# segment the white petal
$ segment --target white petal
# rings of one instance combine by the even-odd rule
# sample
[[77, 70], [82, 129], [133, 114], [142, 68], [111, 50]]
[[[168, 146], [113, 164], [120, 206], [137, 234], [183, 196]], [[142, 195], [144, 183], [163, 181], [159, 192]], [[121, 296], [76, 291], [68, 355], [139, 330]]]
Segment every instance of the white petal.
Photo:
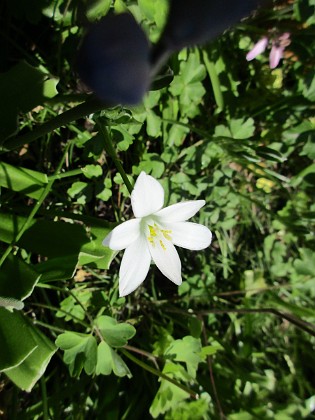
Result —
[[158, 217], [158, 221], [163, 224], [164, 222], [169, 223], [178, 222], [182, 222], [187, 220], [195, 215], [205, 204], [205, 200], [197, 200], [193, 201], [181, 202], [167, 207], [159, 211], [154, 215]]
[[155, 241], [155, 243], [153, 246], [149, 241], [148, 243], [150, 252], [153, 260], [160, 271], [169, 279], [177, 285], [179, 285], [182, 283], [181, 270], [181, 262], [178, 254], [173, 244], [167, 240], [163, 240], [163, 246], [161, 246], [159, 242]]
[[260, 54], [264, 52], [268, 44], [268, 38], [266, 37], [261, 38], [248, 53], [246, 56], [246, 60], [249, 61], [253, 60], [255, 58]]
[[131, 293], [144, 281], [148, 273], [150, 266], [151, 260], [151, 256], [147, 244], [146, 239], [140, 236], [138, 240], [127, 247], [124, 253], [120, 268], [119, 277], [119, 294], [121, 297]]
[[212, 233], [207, 227], [200, 224], [189, 222], [180, 222], [171, 224], [166, 224], [162, 226], [171, 231], [169, 235], [171, 236], [173, 244], [177, 246], [191, 250], [199, 250], [207, 248], [210, 244], [212, 239]]
[[156, 212], [162, 208], [164, 203], [164, 191], [162, 187], [158, 181], [151, 176], [146, 174], [145, 172], [141, 172], [138, 177], [131, 195], [131, 201], [133, 212], [136, 217], [144, 217], [151, 214]]
[[118, 226], [113, 229], [105, 238], [102, 243], [105, 246], [107, 246], [113, 250], [121, 250], [126, 248], [132, 243], [138, 239], [140, 234], [140, 225], [141, 219], [131, 219], [131, 220], [124, 222]]

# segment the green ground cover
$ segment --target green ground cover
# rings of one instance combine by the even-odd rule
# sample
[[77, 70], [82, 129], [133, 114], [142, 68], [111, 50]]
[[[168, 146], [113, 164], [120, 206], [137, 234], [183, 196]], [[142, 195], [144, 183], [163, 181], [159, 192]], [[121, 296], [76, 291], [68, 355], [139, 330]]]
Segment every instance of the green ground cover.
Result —
[[[167, 0], [75, 0], [5, 1], [0, 6], [0, 328], [0, 417], [10, 419], [181, 419], [278, 420], [315, 418], [314, 357], [315, 331], [315, 202], [315, 121], [314, 112], [315, 90], [314, 60], [315, 42], [315, 0], [296, 0], [270, 3], [202, 47], [190, 47], [173, 54], [153, 82], [152, 87], [139, 105], [105, 107], [84, 87], [77, 74], [76, 55], [87, 24], [107, 14], [110, 9], [132, 12], [152, 43], [157, 42], [165, 22], [168, 4]], [[165, 190], [165, 206], [187, 200], [203, 200], [207, 202], [192, 220], [208, 227], [214, 233], [211, 246], [201, 251], [178, 250], [182, 263], [183, 284], [175, 286], [153, 264], [144, 283], [127, 297], [119, 297], [118, 284], [122, 254], [101, 245], [104, 238], [116, 225], [133, 217], [129, 190], [143, 171], [157, 179]], [[278, 67], [269, 69], [270, 46], [252, 61], [246, 61], [246, 55], [263, 36], [275, 41], [284, 33], [291, 34]]]

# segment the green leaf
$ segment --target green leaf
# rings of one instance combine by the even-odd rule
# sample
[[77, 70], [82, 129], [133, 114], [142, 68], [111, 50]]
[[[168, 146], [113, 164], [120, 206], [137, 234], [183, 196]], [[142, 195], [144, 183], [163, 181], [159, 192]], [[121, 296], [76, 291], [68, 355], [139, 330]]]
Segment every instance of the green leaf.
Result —
[[[0, 241], [10, 244], [15, 238], [17, 234], [22, 228], [26, 222], [27, 218], [24, 217], [6, 213], [0, 213]], [[31, 224], [35, 223], [33, 221]]]
[[[86, 166], [82, 168], [82, 171], [85, 176], [86, 177], [90, 179], [94, 177], [98, 177], [102, 175], [103, 171], [101, 166], [100, 165], [96, 165], [90, 164], [92, 165], [86, 165]], [[71, 195], [70, 192], [69, 195]]]
[[107, 343], [103, 341], [98, 345], [97, 356], [97, 360], [96, 369], [95, 371], [96, 375], [102, 374], [103, 375], [109, 375], [112, 371], [112, 360], [111, 349]]
[[217, 353], [217, 351], [223, 350], [224, 349], [221, 344], [217, 342], [214, 342], [210, 345], [202, 347], [201, 352], [201, 356], [202, 360], [205, 360], [207, 356], [211, 356]]
[[107, 14], [110, 8], [112, 1], [110, 0], [96, 0], [92, 1], [88, 1], [87, 4], [87, 17], [92, 21], [99, 19]]
[[91, 222], [90, 225], [90, 241], [83, 244], [80, 251], [79, 258], [79, 264], [84, 265], [88, 264], [95, 267], [99, 269], [108, 269], [113, 258], [116, 253], [109, 248], [102, 245], [102, 242], [111, 230], [110, 224], [100, 221], [99, 223], [96, 218], [95, 223]]
[[184, 400], [180, 402], [167, 413], [166, 412], [165, 420], [176, 420], [205, 419], [209, 419], [209, 409], [211, 405], [211, 398], [209, 394], [205, 392], [203, 392], [199, 395], [199, 399], [195, 401], [189, 401]]
[[180, 65], [180, 74], [175, 76], [173, 81], [170, 86], [169, 91], [175, 96], [179, 96], [180, 107], [182, 115], [186, 115], [192, 117], [196, 116], [198, 113], [198, 107], [202, 98], [206, 92], [201, 82], [205, 77], [206, 73], [204, 65], [200, 63], [199, 55], [195, 52], [190, 53], [187, 61], [182, 61]]
[[83, 368], [88, 375], [92, 375], [95, 371], [97, 360], [97, 345], [95, 337], [89, 334], [82, 334], [71, 332], [65, 332], [57, 337], [56, 341], [56, 345], [65, 351], [64, 356], [64, 362], [69, 365], [70, 374], [73, 376], [79, 376]]
[[125, 376], [132, 377], [131, 373], [129, 369], [122, 359], [106, 342], [102, 341], [98, 347], [96, 373], [97, 375], [101, 374], [105, 375], [109, 375], [113, 371], [116, 376], [121, 377]]
[[25, 168], [17, 167], [10, 165], [4, 162], [0, 162], [0, 186], [1, 186], [26, 195], [32, 198], [38, 199], [41, 195], [43, 191], [45, 186], [48, 182], [48, 178], [45, 174]]
[[234, 139], [246, 139], [253, 136], [255, 129], [254, 120], [251, 118], [245, 119], [241, 118], [239, 119], [231, 119], [229, 125], [230, 123], [230, 130], [231, 134]]
[[[102, 241], [112, 228], [112, 225], [102, 220], [95, 218], [84, 218], [89, 224], [90, 230], [88, 235], [83, 225], [60, 221], [52, 222], [54, 221], [40, 219], [32, 221], [29, 228], [27, 229], [18, 243], [18, 246], [32, 252], [52, 258], [69, 258], [67, 264], [68, 268], [63, 276], [70, 272], [73, 266], [73, 261], [79, 259], [79, 264], [92, 264], [96, 267], [102, 269], [107, 269], [115, 253], [107, 247], [102, 246]], [[14, 239], [17, 233], [22, 227], [27, 219], [23, 217], [10, 214], [0, 214], [0, 240], [7, 243], [11, 243]], [[39, 271], [44, 272], [39, 267]]]
[[0, 141], [5, 139], [17, 131], [18, 114], [21, 112], [28, 112], [38, 105], [43, 103], [48, 97], [54, 97], [57, 93], [56, 88], [57, 80], [53, 80], [49, 79], [48, 75], [37, 69], [22, 61], [5, 73], [0, 74], [0, 95], [1, 99], [0, 108], [0, 119], [2, 123], [0, 127]]
[[304, 146], [301, 153], [299, 154], [302, 156], [306, 156], [313, 160], [315, 159], [315, 129], [315, 123], [313, 129], [314, 130], [304, 133], [303, 133], [307, 139], [307, 141]]
[[150, 174], [155, 178], [161, 178], [165, 170], [165, 165], [163, 161], [159, 155], [155, 153], [145, 153], [143, 157], [143, 159], [137, 167], [133, 166], [133, 174], [138, 175], [142, 172], [140, 171], [144, 171], [148, 174]]
[[[39, 280], [41, 276], [31, 265], [26, 263], [19, 258], [11, 254], [7, 258], [3, 264], [0, 269], [0, 297], [13, 298], [19, 301], [25, 299], [32, 294], [34, 288]], [[1, 300], [0, 305], [1, 307]]]
[[112, 182], [110, 178], [106, 178], [103, 182], [103, 184], [98, 184], [99, 186], [102, 185], [102, 191], [95, 196], [103, 201], [108, 201], [111, 196], [112, 198]]
[[315, 252], [312, 250], [308, 248], [303, 248], [299, 249], [301, 259], [296, 259], [293, 264], [298, 274], [309, 276], [312, 278], [315, 278]]
[[203, 58], [208, 74], [210, 78], [214, 94], [214, 97], [217, 105], [220, 110], [224, 110], [224, 101], [223, 94], [222, 94], [220, 82], [216, 68], [214, 63], [210, 61], [208, 55], [206, 51], [203, 51]]
[[[160, 415], [164, 414], [171, 409], [176, 409], [176, 406], [182, 401], [189, 398], [189, 394], [177, 386], [166, 380], [161, 379], [161, 384], [157, 393], [153, 401], [149, 410], [152, 417], [156, 418]], [[187, 381], [191, 379], [183, 367], [167, 361], [163, 369], [163, 373], [176, 380], [181, 381]]]
[[[56, 316], [61, 318], [64, 317], [66, 321], [73, 320], [75, 323], [77, 318], [80, 320], [84, 320], [86, 316], [85, 308], [88, 308], [92, 297], [92, 293], [89, 290], [85, 289], [84, 284], [80, 288], [78, 287], [73, 291], [71, 295], [62, 300], [60, 304], [60, 311], [56, 311]], [[80, 304], [76, 301], [79, 300]]]
[[315, 307], [312, 308], [300, 306], [290, 302], [286, 301], [275, 295], [270, 295], [269, 298], [277, 309], [285, 309], [295, 315], [299, 317], [311, 318], [315, 319]]
[[68, 223], [61, 221], [54, 222], [49, 220], [37, 219], [28, 230], [27, 229], [18, 243], [19, 246], [35, 253], [49, 257], [56, 257], [68, 255], [78, 255], [83, 245], [89, 242], [89, 239], [85, 230], [82, 225]]
[[179, 339], [172, 342], [165, 352], [165, 356], [175, 361], [185, 362], [187, 369], [188, 374], [193, 378], [195, 378], [198, 364], [204, 360], [201, 356], [201, 351], [202, 351], [200, 339], [197, 339], [191, 336], [187, 336], [182, 339]]
[[[67, 192], [71, 198], [74, 198], [79, 195], [82, 195], [85, 190], [87, 190], [88, 184], [88, 183], [80, 181], [75, 181], [72, 185], [67, 191]], [[80, 203], [80, 204], [84, 204], [85, 202], [84, 203]]]
[[123, 360], [117, 353], [117, 352], [112, 349], [111, 348], [112, 361], [112, 365], [114, 374], [119, 377], [127, 376], [131, 379], [132, 375], [129, 369]]
[[29, 392], [44, 372], [51, 358], [56, 350], [55, 346], [39, 331], [31, 324], [25, 316], [18, 312], [11, 313], [0, 307], [0, 334], [1, 338], [0, 355], [0, 370], [5, 370], [6, 375], [20, 388]]
[[44, 373], [52, 357], [57, 349], [41, 332], [29, 324], [29, 334], [32, 336], [36, 343], [36, 348], [21, 364], [16, 367], [6, 371], [6, 375], [19, 387], [23, 390], [30, 392], [36, 383]]
[[118, 150], [120, 151], [124, 151], [128, 150], [130, 146], [133, 142], [135, 138], [134, 136], [129, 133], [126, 129], [121, 126], [116, 126], [111, 128], [111, 132], [114, 140], [117, 145]]
[[96, 321], [96, 325], [100, 330], [104, 339], [110, 346], [117, 347], [122, 347], [126, 345], [130, 339], [134, 336], [136, 332], [135, 328], [131, 325], [126, 323], [118, 323], [114, 318], [107, 316], [101, 315], [103, 316], [98, 317]]
[[138, 4], [141, 11], [145, 18], [152, 22], [154, 22], [159, 29], [161, 29], [164, 25], [166, 20], [168, 7], [169, 5], [167, 1], [165, 0], [159, 0], [158, 2], [150, 0], [138, 0]]
[[34, 351], [37, 345], [34, 339], [29, 335], [27, 330], [24, 331], [25, 324], [24, 317], [16, 312], [10, 312], [4, 308], [0, 308], [0, 339], [1, 343], [0, 350], [0, 371], [4, 371], [18, 365]]
[[37, 272], [41, 274], [40, 282], [43, 283], [54, 281], [67, 280], [73, 278], [75, 273], [78, 262], [78, 256], [63, 256], [52, 258], [36, 265], [35, 267]]

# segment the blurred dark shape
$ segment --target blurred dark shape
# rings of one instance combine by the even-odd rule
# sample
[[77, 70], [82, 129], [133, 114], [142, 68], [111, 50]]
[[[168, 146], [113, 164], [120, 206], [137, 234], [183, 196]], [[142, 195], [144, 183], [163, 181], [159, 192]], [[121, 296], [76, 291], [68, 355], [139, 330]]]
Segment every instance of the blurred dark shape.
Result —
[[96, 93], [96, 95], [108, 105], [125, 104], [131, 105], [139, 103], [150, 85], [150, 67], [149, 56], [150, 50], [148, 41], [144, 33], [131, 14], [124, 13], [117, 15], [107, 15], [91, 27], [83, 41], [78, 53], [77, 67], [79, 75], [83, 82]]
[[171, 0], [169, 14], [165, 28], [158, 43], [150, 50], [149, 44], [145, 34], [131, 15], [126, 13], [115, 15], [111, 14], [104, 17], [97, 23], [92, 25], [82, 43], [78, 56], [78, 71], [81, 78], [86, 85], [94, 91], [99, 98], [109, 105], [114, 105], [118, 104], [131, 105], [139, 103], [159, 70], [173, 52], [192, 45], [202, 44], [215, 38], [231, 26], [257, 8], [260, 0]]
[[158, 44], [153, 49], [151, 55], [151, 60], [154, 67], [159, 67], [171, 53], [189, 46], [205, 43], [215, 38], [241, 19], [247, 16], [259, 6], [260, 0], [171, 0], [167, 22]]
[[191, 45], [202, 44], [215, 38], [232, 25], [238, 22], [241, 18], [245, 17], [259, 5], [259, 0], [171, 0], [168, 18], [161, 40], [167, 48], [173, 51], [178, 50]]

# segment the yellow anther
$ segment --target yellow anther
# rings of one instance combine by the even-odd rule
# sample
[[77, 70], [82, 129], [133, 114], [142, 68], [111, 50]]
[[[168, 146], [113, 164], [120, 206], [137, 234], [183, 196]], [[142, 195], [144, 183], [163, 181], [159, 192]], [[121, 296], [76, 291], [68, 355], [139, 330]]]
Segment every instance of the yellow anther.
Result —
[[148, 225], [149, 230], [149, 234], [147, 238], [152, 247], [155, 247], [156, 243], [157, 240], [163, 250], [166, 251], [166, 246], [164, 242], [163, 241], [163, 236], [166, 240], [171, 241], [172, 239], [170, 235], [173, 232], [170, 230], [166, 230], [160, 229], [160, 228], [155, 222], [154, 225]]
[[157, 235], [157, 231], [156, 227], [154, 227], [150, 225], [148, 226], [150, 231], [150, 236], [152, 237], [156, 237]]
[[169, 235], [173, 232], [170, 230], [161, 230], [162, 233], [165, 238], [166, 239], [168, 240], [172, 240], [172, 237]]
[[166, 247], [163, 242], [162, 240], [158, 241], [160, 242], [160, 245], [164, 251], [166, 251]]

